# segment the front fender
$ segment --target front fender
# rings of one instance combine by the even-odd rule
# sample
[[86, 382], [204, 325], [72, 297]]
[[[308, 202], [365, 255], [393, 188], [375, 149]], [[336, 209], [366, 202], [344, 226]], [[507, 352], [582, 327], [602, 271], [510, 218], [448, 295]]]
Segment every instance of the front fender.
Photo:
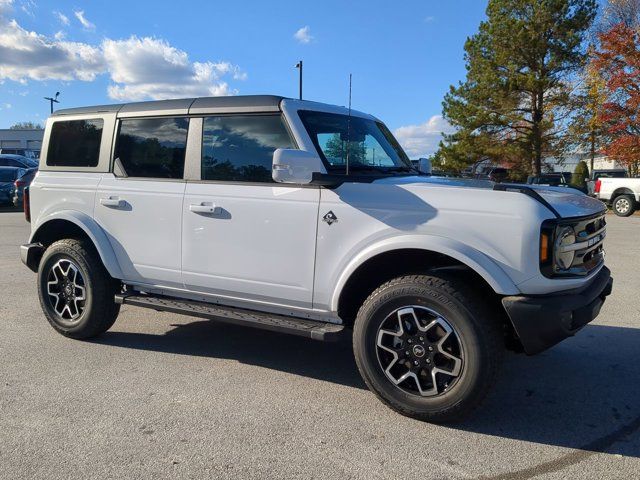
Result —
[[72, 210], [63, 210], [41, 217], [32, 229], [32, 233], [30, 239], [30, 243], [36, 242], [40, 231], [41, 233], [48, 223], [54, 220], [62, 220], [70, 222], [74, 224], [83, 230], [93, 243], [106, 269], [113, 278], [122, 279], [123, 277], [121, 269], [116, 256], [104, 231], [91, 217], [84, 213]]
[[425, 250], [446, 255], [466, 265], [482, 277], [492, 288], [497, 293], [503, 295], [516, 295], [521, 292], [499, 265], [485, 254], [457, 240], [443, 237], [424, 235], [408, 235], [400, 237], [386, 238], [364, 249], [348, 263], [339, 275], [332, 294], [330, 304], [331, 311], [337, 311], [340, 295], [350, 276], [362, 265], [368, 260], [380, 254], [397, 250], [410, 249]]

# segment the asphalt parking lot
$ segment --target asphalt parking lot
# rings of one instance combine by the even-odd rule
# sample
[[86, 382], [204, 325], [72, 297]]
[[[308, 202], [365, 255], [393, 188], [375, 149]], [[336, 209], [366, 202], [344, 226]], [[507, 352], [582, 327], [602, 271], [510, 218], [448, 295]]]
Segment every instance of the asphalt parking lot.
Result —
[[596, 321], [574, 337], [535, 358], [508, 354], [500, 384], [472, 420], [450, 427], [430, 425], [399, 416], [385, 407], [366, 389], [357, 372], [349, 343], [330, 344], [125, 306], [113, 329], [95, 342], [74, 342], [55, 333], [40, 313], [34, 275], [19, 262], [18, 246], [29, 234], [21, 213], [0, 211], [0, 479], [137, 478], [336, 478], [388, 479], [485, 478], [496, 479], [563, 478], [640, 478], [640, 217], [608, 217], [607, 261], [615, 278], [614, 291]]

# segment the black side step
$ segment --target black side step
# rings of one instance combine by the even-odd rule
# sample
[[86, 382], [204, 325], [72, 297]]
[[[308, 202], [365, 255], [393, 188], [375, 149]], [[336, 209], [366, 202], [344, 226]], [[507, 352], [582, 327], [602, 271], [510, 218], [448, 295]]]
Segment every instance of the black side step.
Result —
[[136, 306], [202, 318], [217, 320], [238, 325], [255, 327], [267, 330], [301, 336], [323, 341], [331, 341], [336, 340], [343, 335], [345, 327], [341, 325], [250, 310], [216, 305], [203, 302], [179, 299], [163, 296], [132, 293], [125, 293], [114, 296], [116, 303]]

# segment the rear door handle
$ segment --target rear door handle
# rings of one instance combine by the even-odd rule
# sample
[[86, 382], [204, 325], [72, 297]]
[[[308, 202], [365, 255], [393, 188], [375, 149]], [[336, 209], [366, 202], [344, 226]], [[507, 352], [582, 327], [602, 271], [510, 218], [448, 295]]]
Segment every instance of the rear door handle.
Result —
[[218, 214], [221, 212], [221, 208], [211, 203], [204, 202], [200, 204], [190, 204], [189, 209], [191, 212], [205, 214]]
[[116, 208], [121, 208], [125, 205], [125, 201], [116, 196], [111, 196], [109, 197], [100, 199], [100, 204], [104, 206]]

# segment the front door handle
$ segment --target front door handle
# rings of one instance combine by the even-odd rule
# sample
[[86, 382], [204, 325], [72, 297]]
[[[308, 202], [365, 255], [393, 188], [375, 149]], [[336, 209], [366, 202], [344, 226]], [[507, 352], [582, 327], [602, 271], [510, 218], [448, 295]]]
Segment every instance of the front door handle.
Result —
[[100, 198], [100, 204], [104, 206], [116, 208], [123, 208], [126, 202], [118, 197], [116, 196], [109, 196], [111, 197], [104, 198]]
[[191, 212], [205, 214], [218, 214], [221, 212], [221, 208], [211, 203], [206, 203], [204, 202], [200, 204], [190, 204], [189, 209]]

